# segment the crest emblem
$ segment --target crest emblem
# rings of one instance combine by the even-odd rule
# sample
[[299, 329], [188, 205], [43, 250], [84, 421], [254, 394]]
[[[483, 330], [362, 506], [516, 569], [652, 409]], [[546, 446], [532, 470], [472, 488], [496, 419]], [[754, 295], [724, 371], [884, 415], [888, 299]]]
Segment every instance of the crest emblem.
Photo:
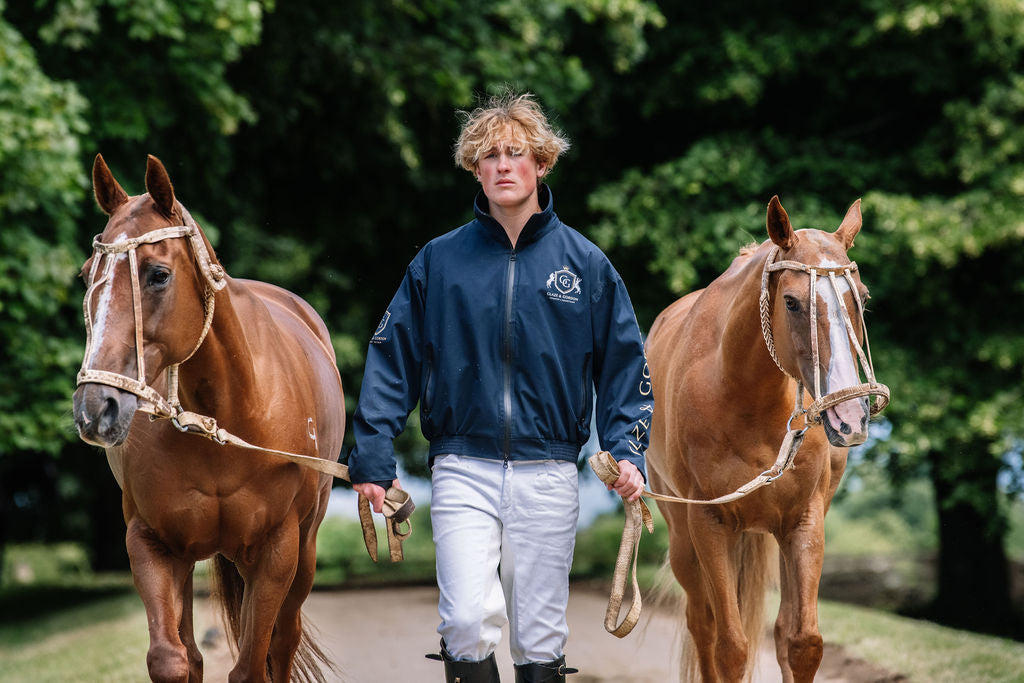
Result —
[[563, 268], [551, 274], [546, 284], [549, 290], [553, 287], [562, 295], [581, 294], [581, 279], [570, 270], [568, 266], [563, 266]]
[[389, 320], [390, 316], [390, 311], [386, 311], [381, 320], [377, 328], [374, 333], [374, 336], [379, 335], [385, 328]]

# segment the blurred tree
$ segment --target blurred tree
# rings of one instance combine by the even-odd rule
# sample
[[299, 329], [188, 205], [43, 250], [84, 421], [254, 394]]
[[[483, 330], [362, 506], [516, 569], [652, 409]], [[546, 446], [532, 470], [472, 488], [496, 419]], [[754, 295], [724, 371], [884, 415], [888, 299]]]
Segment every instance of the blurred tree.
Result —
[[[954, 624], [1024, 635], [1019, 616], [1012, 613], [1004, 543], [1006, 520], [997, 481], [1006, 455], [1019, 452], [1024, 433], [1022, 293], [1024, 289], [1024, 128], [1024, 83], [1021, 78], [1024, 13], [1019, 6], [993, 2], [880, 2], [802, 3], [802, 12], [741, 11], [735, 3], [692, 3], [666, 11], [668, 27], [650, 40], [650, 56], [629, 79], [638, 108], [616, 121], [616, 144], [639, 147], [651, 163], [637, 165], [591, 194], [590, 207], [600, 219], [592, 234], [632, 272], [638, 265], [652, 277], [630, 284], [647, 323], [674, 296], [703, 285], [728, 265], [741, 243], [764, 239], [764, 205], [777, 192], [799, 225], [834, 229], [850, 201], [863, 194], [865, 225], [853, 254], [875, 296], [870, 319], [878, 376], [892, 387], [891, 434], [872, 451], [898, 480], [925, 470], [934, 484], [940, 524], [939, 588], [931, 615]], [[643, 98], [641, 88], [665, 94], [657, 98]], [[662, 138], [673, 127], [678, 136]]]
[[239, 57], [242, 47], [258, 41], [264, 3], [236, 0], [187, 3], [71, 0], [44, 3], [0, 1], [0, 199], [0, 329], [6, 352], [0, 363], [0, 510], [0, 526], [31, 538], [71, 537], [89, 541], [97, 568], [126, 565], [117, 485], [96, 450], [77, 441], [70, 418], [70, 396], [84, 341], [81, 319], [81, 289], [74, 279], [93, 235], [101, 230], [104, 220], [94, 206], [85, 169], [101, 148], [116, 171], [128, 167], [133, 172], [120, 174], [128, 191], [140, 191], [146, 152], [175, 148], [195, 150], [196, 168], [210, 171], [182, 177], [181, 188], [216, 186], [226, 171], [227, 136], [253, 114], [247, 102], [226, 84], [226, 63]]
[[0, 262], [0, 337], [3, 341], [3, 353], [0, 357], [0, 502], [0, 552], [20, 513], [52, 495], [54, 484], [52, 460], [74, 436], [67, 426], [70, 409], [68, 383], [81, 359], [74, 278], [83, 254], [73, 246], [79, 200], [85, 181], [79, 158], [79, 137], [86, 131], [85, 102], [73, 84], [51, 79], [40, 68], [33, 50], [0, 15]]

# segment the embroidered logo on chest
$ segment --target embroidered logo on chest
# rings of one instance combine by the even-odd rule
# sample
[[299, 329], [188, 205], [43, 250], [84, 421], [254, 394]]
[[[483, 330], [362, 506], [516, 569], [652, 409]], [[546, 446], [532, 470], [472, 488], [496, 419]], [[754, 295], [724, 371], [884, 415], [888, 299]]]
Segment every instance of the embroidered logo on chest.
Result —
[[546, 284], [547, 290], [546, 294], [550, 299], [572, 303], [578, 303], [582, 293], [581, 288], [582, 280], [570, 270], [568, 266], [563, 266], [563, 268], [550, 274]]

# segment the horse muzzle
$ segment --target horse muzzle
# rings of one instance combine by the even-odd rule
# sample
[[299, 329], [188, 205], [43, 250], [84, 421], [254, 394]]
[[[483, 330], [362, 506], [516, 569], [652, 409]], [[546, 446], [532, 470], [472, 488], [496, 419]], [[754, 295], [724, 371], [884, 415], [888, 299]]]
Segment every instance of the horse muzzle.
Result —
[[82, 383], [75, 391], [73, 397], [73, 410], [75, 423], [81, 439], [88, 443], [106, 448], [121, 445], [126, 439], [135, 413], [138, 407], [138, 397], [131, 393], [107, 385], [95, 383]]
[[870, 414], [869, 401], [867, 397], [858, 397], [843, 402], [824, 410], [821, 414], [821, 420], [828, 440], [833, 446], [842, 447], [850, 447], [862, 444], [867, 440]]

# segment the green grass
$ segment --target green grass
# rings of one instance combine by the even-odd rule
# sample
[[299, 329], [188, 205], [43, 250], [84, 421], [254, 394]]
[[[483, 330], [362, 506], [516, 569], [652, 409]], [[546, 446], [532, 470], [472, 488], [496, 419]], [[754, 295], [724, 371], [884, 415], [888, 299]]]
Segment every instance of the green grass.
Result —
[[822, 600], [819, 604], [820, 629], [826, 641], [844, 646], [850, 654], [875, 663], [891, 672], [905, 675], [912, 681], [926, 681], [932, 683], [950, 683], [990, 681], [1024, 681], [1024, 643], [961, 631], [873, 610]]
[[[146, 618], [141, 601], [134, 592], [122, 592], [112, 595], [94, 596], [68, 609], [0, 626], [0, 681], [7, 683], [36, 683], [67, 681], [96, 681], [123, 682], [148, 680], [145, 661], [148, 647]], [[12, 616], [5, 611], [5, 619]]]

